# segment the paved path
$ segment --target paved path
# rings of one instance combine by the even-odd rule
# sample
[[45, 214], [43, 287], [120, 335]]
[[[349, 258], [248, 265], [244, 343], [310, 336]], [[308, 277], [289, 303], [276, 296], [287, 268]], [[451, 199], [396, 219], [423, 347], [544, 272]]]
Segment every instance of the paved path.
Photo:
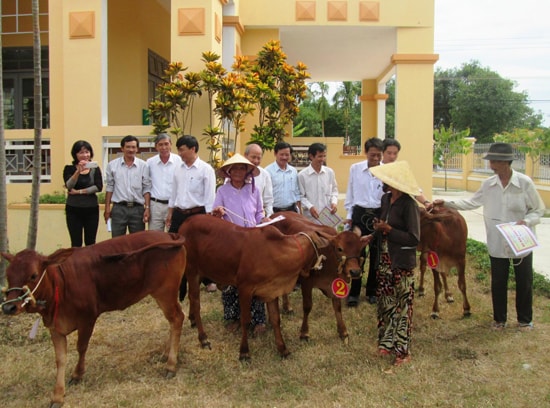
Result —
[[[536, 232], [540, 247], [534, 250], [534, 271], [544, 276], [550, 280], [550, 218], [542, 218], [540, 224], [536, 226]], [[483, 209], [481, 206], [479, 209], [468, 211], [459, 211], [464, 217], [468, 226], [468, 237], [475, 240], [486, 243], [486, 239], [485, 226], [483, 220]], [[463, 191], [459, 192], [446, 192], [439, 190], [434, 190], [433, 195], [433, 199], [440, 198], [446, 200], [455, 200], [470, 197], [472, 193]]]

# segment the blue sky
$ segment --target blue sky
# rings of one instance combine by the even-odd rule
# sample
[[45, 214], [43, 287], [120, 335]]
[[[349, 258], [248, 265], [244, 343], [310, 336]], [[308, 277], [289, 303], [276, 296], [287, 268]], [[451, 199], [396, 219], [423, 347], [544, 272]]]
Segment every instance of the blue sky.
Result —
[[516, 91], [526, 91], [533, 109], [542, 112], [545, 126], [550, 126], [550, 0], [435, 0], [435, 51], [441, 57], [435, 66], [445, 69], [459, 67], [464, 63], [474, 60], [496, 72], [501, 76], [517, 83]]

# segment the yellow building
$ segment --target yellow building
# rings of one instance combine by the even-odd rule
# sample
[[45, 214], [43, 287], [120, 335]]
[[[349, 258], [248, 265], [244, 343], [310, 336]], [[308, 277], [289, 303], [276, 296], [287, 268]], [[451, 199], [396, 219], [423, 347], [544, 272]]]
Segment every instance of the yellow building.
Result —
[[[255, 55], [268, 40], [280, 40], [289, 63], [305, 62], [313, 81], [362, 81], [362, 143], [373, 135], [384, 139], [385, 83], [394, 76], [396, 81], [395, 135], [404, 147], [399, 158], [408, 160], [425, 191], [430, 192], [432, 167], [433, 65], [438, 57], [433, 53], [434, 31], [434, 0], [387, 0], [369, 1], [347, 0], [81, 0], [40, 0], [40, 14], [43, 78], [43, 133], [44, 145], [41, 194], [63, 190], [63, 166], [71, 162], [70, 149], [74, 141], [82, 139], [90, 141], [102, 169], [116, 153], [122, 136], [130, 134], [140, 137], [142, 152], [151, 152], [151, 127], [143, 124], [145, 111], [167, 61], [180, 61], [192, 71], [202, 70], [201, 52], [213, 51], [221, 55], [224, 66], [229, 69], [235, 55]], [[20, 202], [30, 195], [30, 167], [33, 148], [33, 84], [31, 0], [2, 1], [2, 42], [7, 151], [8, 203]], [[345, 192], [349, 166], [365, 156], [344, 156], [341, 147], [343, 139], [329, 140], [328, 164], [337, 172], [341, 192]], [[207, 101], [204, 97], [195, 108], [192, 133], [200, 140], [208, 119]], [[242, 152], [247, 138], [246, 132], [236, 150]], [[265, 165], [274, 159], [269, 151], [264, 158]], [[204, 160], [208, 151], [203, 147], [199, 153]], [[308, 145], [310, 141], [302, 138], [299, 144]]]

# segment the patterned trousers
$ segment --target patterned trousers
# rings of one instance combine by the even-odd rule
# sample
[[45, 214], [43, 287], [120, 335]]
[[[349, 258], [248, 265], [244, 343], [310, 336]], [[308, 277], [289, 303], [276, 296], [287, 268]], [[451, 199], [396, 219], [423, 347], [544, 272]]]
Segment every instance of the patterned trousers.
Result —
[[388, 253], [381, 253], [381, 261], [379, 270], [377, 272], [377, 305], [378, 327], [378, 347], [394, 353], [399, 357], [408, 356], [411, 339], [414, 290], [414, 270], [405, 270], [397, 268], [392, 269]]

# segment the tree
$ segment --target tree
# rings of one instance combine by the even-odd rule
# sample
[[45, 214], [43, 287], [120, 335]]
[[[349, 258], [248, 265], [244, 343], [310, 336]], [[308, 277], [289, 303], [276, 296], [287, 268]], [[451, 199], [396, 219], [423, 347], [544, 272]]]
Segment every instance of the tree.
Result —
[[543, 116], [534, 113], [528, 105], [528, 97], [526, 92], [516, 92], [512, 89], [517, 85], [512, 81], [501, 77], [498, 73], [480, 65], [476, 60], [463, 65], [458, 69], [453, 69], [444, 71], [436, 70], [434, 90], [434, 128], [454, 126], [458, 130], [469, 129], [478, 142], [490, 142], [495, 134], [512, 130], [517, 127], [539, 127]]
[[346, 146], [350, 144], [349, 131], [353, 109], [357, 102], [357, 98], [361, 92], [361, 86], [360, 82], [343, 81], [334, 95], [333, 100], [337, 108], [342, 110], [342, 115], [344, 127], [344, 138]]
[[459, 154], [468, 154], [471, 148], [472, 141], [467, 139], [470, 133], [469, 129], [457, 132], [451, 127], [449, 128], [441, 127], [438, 129], [434, 130], [433, 136], [434, 138], [433, 162], [438, 165], [442, 166], [444, 169], [445, 185], [445, 191], [447, 191], [447, 169], [450, 157]]
[[[6, 177], [6, 165], [0, 165], [0, 252], [8, 252], [8, 240], [7, 235], [8, 231], [7, 224], [7, 200]], [[4, 108], [0, 109], [0, 163], [6, 163], [4, 123]], [[6, 261], [2, 258], [0, 261], [0, 287], [4, 287], [6, 284]], [[2, 56], [0, 52], [0, 107], [4, 106], [3, 78], [2, 61]], [[2, 48], [2, 37], [0, 34], [0, 51]], [[0, 32], [2, 32], [2, 20], [0, 17]], [[0, 0], [0, 9], [2, 9], [2, 0]]]
[[31, 201], [27, 241], [27, 249], [35, 249], [36, 245], [38, 228], [39, 202], [40, 188], [41, 164], [42, 120], [42, 85], [41, 62], [41, 47], [39, 17], [39, 0], [32, 0], [33, 39], [34, 78], [34, 147], [32, 177], [32, 184]]
[[326, 136], [325, 127], [325, 122], [328, 116], [330, 106], [327, 99], [325, 95], [329, 92], [329, 85], [324, 82], [318, 82], [317, 84], [320, 89], [320, 97], [317, 102], [317, 109], [320, 117], [321, 123], [321, 127], [322, 131], [321, 136], [324, 137]]
[[[550, 131], [540, 128], [533, 129], [517, 128], [510, 132], [505, 132], [495, 135], [494, 140], [497, 142], [504, 142], [512, 144], [521, 152], [525, 153], [531, 160], [531, 171], [533, 172], [535, 165], [539, 160], [541, 154], [546, 153], [550, 151]], [[529, 176], [533, 177], [532, 172]]]
[[385, 138], [395, 138], [395, 79], [393, 78], [386, 83], [386, 94], [388, 94], [388, 98], [386, 101], [385, 126]]
[[256, 103], [258, 123], [254, 127], [249, 143], [257, 143], [265, 150], [272, 150], [277, 142], [282, 141], [287, 132], [285, 128], [297, 116], [300, 102], [306, 97], [306, 89], [305, 80], [310, 77], [306, 65], [300, 62], [295, 66], [289, 65], [286, 61], [287, 56], [282, 49], [279, 41], [272, 40], [265, 44], [259, 52], [256, 60], [252, 66], [251, 71], [256, 81], [252, 90]]

